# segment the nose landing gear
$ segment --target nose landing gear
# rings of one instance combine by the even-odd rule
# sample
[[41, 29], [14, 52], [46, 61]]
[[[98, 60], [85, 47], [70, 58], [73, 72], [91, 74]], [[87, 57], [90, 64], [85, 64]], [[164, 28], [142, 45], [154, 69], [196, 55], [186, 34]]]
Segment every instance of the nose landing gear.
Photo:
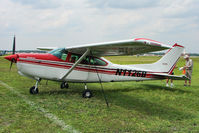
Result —
[[39, 93], [38, 84], [41, 80], [40, 78], [38, 81], [37, 79], [35, 86], [32, 86], [30, 89], [30, 94], [38, 94]]
[[38, 94], [39, 92], [38, 88], [35, 86], [34, 86], [30, 88], [30, 94]]

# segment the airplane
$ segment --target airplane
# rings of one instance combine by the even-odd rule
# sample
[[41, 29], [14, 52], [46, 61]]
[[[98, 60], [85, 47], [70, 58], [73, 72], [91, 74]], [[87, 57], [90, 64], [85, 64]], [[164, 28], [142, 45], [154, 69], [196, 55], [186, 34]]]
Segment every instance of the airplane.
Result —
[[0, 56], [4, 56], [5, 55], [7, 51], [5, 50], [0, 52]]
[[[49, 52], [40, 54], [31, 53], [27, 53], [15, 54], [15, 38], [14, 36], [13, 45], [13, 51], [11, 55], [3, 57], [8, 60], [11, 61], [10, 68], [11, 69], [13, 63], [16, 63], [18, 70], [19, 74], [36, 80], [36, 84], [30, 88], [30, 94], [38, 94], [39, 90], [38, 87], [38, 83], [43, 79], [48, 80], [57, 81], [61, 82], [60, 88], [67, 88], [69, 87], [68, 83], [85, 83], [85, 89], [81, 95], [85, 98], [90, 98], [93, 96], [92, 91], [87, 88], [87, 83], [117, 82], [132, 81], [157, 80], [168, 79], [181, 80], [185, 80], [188, 78], [182, 74], [182, 76], [172, 75], [171, 74], [185, 47], [177, 44], [175, 44], [172, 46], [166, 45], [160, 42], [149, 39], [143, 38], [138, 38], [119, 41], [106, 42], [89, 44], [67, 47], [63, 48], [45, 47], [40, 47], [37, 49], [44, 50], [49, 50]], [[115, 64], [102, 57], [105, 56], [114, 56], [133, 55], [140, 54], [157, 51], [165, 50], [169, 49], [166, 53], [161, 59], [154, 63], [150, 64], [145, 64], [123, 65]]]

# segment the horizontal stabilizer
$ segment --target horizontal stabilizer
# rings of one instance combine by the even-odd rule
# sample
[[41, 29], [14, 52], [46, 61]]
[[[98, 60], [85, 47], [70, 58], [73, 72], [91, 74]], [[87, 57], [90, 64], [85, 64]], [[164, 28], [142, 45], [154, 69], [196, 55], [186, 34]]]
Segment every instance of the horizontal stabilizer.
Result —
[[168, 79], [179, 80], [189, 80], [189, 78], [184, 75], [179, 76], [175, 75], [165, 74], [167, 73], [160, 73], [162, 74], [158, 73], [153, 73], [154, 78], [164, 79]]

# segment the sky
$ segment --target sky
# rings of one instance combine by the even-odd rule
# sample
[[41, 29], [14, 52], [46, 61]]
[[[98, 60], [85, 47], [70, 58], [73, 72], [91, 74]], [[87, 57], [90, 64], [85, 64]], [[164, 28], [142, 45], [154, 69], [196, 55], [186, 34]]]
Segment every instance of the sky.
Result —
[[185, 46], [187, 52], [195, 53], [199, 53], [199, 0], [123, 0], [0, 0], [0, 50], [6, 49], [11, 51], [12, 47], [13, 36], [16, 35], [16, 50], [35, 49], [38, 47], [64, 47], [91, 43], [122, 40], [136, 38], [147, 38], [159, 41], [165, 44], [172, 45], [175, 43]]

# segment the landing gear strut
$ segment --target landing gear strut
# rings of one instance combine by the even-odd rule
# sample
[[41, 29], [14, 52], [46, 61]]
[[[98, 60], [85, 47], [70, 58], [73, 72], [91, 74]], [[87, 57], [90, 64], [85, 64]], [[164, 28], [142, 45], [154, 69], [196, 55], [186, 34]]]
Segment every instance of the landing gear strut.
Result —
[[32, 86], [30, 89], [30, 94], [38, 94], [39, 93], [38, 84], [41, 80], [40, 78], [38, 81], [37, 79], [35, 86]]
[[85, 82], [85, 89], [82, 94], [82, 97], [85, 98], [91, 98], [92, 97], [92, 93], [88, 88], [87, 90], [87, 86]]
[[60, 88], [62, 89], [70, 87], [68, 86], [70, 85], [66, 82], [62, 82], [64, 83], [61, 83]]

